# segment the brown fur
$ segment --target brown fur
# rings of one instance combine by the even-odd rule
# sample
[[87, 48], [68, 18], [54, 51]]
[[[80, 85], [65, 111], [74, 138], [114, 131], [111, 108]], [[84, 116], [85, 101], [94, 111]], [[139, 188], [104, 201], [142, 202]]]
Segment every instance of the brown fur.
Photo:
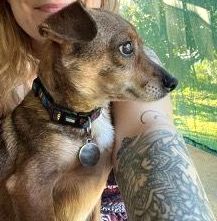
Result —
[[[50, 121], [49, 115], [38, 98], [37, 99], [31, 91], [10, 116], [3, 121], [3, 133], [1, 137], [0, 156], [0, 221], [7, 221], [12, 220], [27, 221], [70, 221], [100, 220], [100, 197], [106, 185], [107, 178], [112, 166], [111, 161], [112, 145], [102, 148], [99, 162], [93, 167], [82, 167], [77, 156], [85, 138], [85, 131], [66, 126], [60, 125]], [[44, 85], [54, 99], [57, 104], [74, 110], [78, 112], [88, 112], [97, 107], [104, 107], [102, 120], [110, 122], [107, 106], [109, 102], [117, 100], [133, 100], [148, 101], [160, 99], [176, 86], [176, 80], [158, 66], [149, 60], [143, 51], [142, 43], [133, 27], [119, 16], [105, 11], [94, 9], [87, 11], [78, 1], [47, 20], [40, 28], [40, 33], [48, 39], [45, 43], [41, 61], [39, 75]], [[119, 47], [125, 41], [132, 41], [134, 52], [130, 57], [123, 56], [120, 52]], [[96, 140], [103, 133], [92, 130]]]

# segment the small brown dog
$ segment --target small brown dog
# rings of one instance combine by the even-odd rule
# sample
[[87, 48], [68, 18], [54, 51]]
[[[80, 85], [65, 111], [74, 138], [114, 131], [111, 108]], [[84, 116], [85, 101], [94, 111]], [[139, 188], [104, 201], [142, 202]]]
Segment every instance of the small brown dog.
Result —
[[98, 9], [87, 9], [78, 1], [47, 19], [40, 27], [41, 35], [47, 38], [42, 55], [39, 76], [40, 80], [36, 79], [33, 85], [33, 89], [11, 115], [4, 120], [0, 146], [0, 221], [73, 221], [100, 220], [100, 198], [112, 166], [111, 157], [114, 134], [110, 119], [108, 106], [109, 102], [119, 100], [130, 100], [150, 101], [160, 99], [176, 87], [177, 81], [164, 70], [150, 60], [143, 51], [143, 45], [132, 25], [117, 15]]

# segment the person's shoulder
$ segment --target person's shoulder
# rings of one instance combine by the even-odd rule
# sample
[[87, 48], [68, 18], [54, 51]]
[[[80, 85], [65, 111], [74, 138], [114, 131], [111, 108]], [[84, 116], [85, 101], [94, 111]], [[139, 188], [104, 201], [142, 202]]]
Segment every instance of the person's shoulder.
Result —
[[144, 52], [152, 61], [161, 66], [163, 66], [163, 65], [155, 51], [151, 48], [147, 47], [144, 46]]

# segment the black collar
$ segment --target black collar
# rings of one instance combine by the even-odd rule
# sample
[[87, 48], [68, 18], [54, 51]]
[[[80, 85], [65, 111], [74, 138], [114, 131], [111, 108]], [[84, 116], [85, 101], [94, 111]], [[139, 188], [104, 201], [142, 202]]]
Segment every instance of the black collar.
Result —
[[49, 112], [50, 118], [51, 120], [59, 123], [65, 125], [70, 125], [76, 128], [85, 129], [89, 128], [91, 122], [98, 118], [101, 112], [101, 108], [98, 108], [90, 112], [84, 112], [86, 113], [80, 112], [81, 113], [74, 112], [68, 109], [55, 104], [53, 99], [51, 96], [42, 84], [42, 83], [39, 78], [36, 78], [33, 82], [32, 90], [34, 91], [35, 96], [39, 97], [43, 105], [47, 110]]

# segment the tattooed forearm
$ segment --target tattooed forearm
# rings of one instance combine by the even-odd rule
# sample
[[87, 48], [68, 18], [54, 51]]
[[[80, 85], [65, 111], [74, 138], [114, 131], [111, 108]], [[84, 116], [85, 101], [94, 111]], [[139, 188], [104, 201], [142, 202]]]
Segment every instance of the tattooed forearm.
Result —
[[116, 179], [122, 193], [127, 208], [130, 221], [214, 221], [215, 219], [212, 212], [209, 207], [208, 201], [199, 180], [196, 172], [188, 154], [184, 141], [177, 133], [167, 130], [158, 130], [146, 136], [142, 136], [131, 138], [125, 138], [122, 143], [122, 147], [119, 152], [117, 157], [116, 172]]

